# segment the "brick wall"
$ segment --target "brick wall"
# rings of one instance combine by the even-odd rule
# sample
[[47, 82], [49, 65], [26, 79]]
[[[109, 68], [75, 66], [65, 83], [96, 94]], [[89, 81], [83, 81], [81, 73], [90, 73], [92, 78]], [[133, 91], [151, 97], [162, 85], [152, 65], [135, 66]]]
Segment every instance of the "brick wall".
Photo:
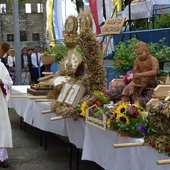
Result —
[[[45, 29], [46, 23], [46, 0], [29, 0], [25, 2], [31, 3], [31, 9], [32, 13], [25, 13], [25, 4], [20, 5], [19, 8], [19, 17], [20, 31], [22, 31], [22, 35], [24, 38], [26, 33], [26, 35], [27, 41], [21, 41], [21, 44], [32, 44], [38, 44], [44, 40]], [[13, 42], [11, 41], [7, 41], [7, 35], [10, 36], [14, 34], [14, 27], [13, 18], [12, 5], [7, 3], [7, 0], [0, 0], [0, 4], [6, 4], [6, 13], [4, 14], [0, 14], [0, 42], [5, 41], [6, 41], [11, 44], [13, 44]], [[43, 5], [43, 13], [37, 13], [37, 3], [42, 3]], [[36, 38], [39, 33], [39, 41], [33, 41], [33, 37], [32, 34], [36, 34]]]

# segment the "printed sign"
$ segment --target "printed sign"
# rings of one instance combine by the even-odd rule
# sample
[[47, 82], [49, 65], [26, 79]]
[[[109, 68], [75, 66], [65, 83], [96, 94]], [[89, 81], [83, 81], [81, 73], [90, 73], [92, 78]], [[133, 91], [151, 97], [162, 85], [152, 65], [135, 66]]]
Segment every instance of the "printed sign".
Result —
[[122, 28], [123, 28], [125, 22], [125, 18], [110, 18], [112, 19], [107, 19], [104, 25], [102, 32], [102, 34], [120, 34], [122, 32]]
[[86, 121], [87, 123], [103, 130], [106, 130], [106, 116], [99, 107], [95, 104], [96, 105], [94, 105], [90, 107], [86, 110]]

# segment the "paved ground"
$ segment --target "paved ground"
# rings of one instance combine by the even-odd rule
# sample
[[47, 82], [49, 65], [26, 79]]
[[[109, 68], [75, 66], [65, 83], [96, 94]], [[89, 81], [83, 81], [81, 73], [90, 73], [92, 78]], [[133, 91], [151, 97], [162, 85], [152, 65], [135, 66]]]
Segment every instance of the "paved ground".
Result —
[[[28, 125], [26, 127], [26, 133], [25, 131], [20, 129], [19, 123], [20, 119], [16, 112], [15, 111], [10, 109], [10, 115], [13, 133], [13, 136], [14, 148], [8, 150], [9, 155], [9, 159], [8, 162], [10, 167], [7, 169], [12, 170], [69, 170], [69, 150], [68, 143], [67, 139], [53, 134], [49, 134], [48, 137], [48, 146], [46, 151], [44, 148], [44, 142], [42, 147], [41, 145], [40, 147], [40, 130], [35, 128]], [[80, 161], [80, 170], [103, 170], [103, 169], [94, 163], [89, 161]], [[73, 149], [73, 161], [72, 170], [76, 170], [76, 151], [77, 150]]]

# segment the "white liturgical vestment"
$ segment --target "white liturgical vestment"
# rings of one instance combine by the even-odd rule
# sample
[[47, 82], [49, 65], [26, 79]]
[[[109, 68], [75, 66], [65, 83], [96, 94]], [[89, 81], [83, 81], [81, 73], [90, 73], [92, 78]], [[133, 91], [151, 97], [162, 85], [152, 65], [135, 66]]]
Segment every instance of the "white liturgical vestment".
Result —
[[10, 120], [9, 118], [8, 107], [7, 103], [10, 97], [12, 84], [13, 83], [8, 71], [4, 65], [4, 64], [0, 62], [0, 79], [2, 80], [3, 84], [3, 88], [4, 88], [6, 92], [6, 96], [3, 92], [1, 86], [0, 89], [0, 148], [11, 148], [13, 147], [12, 140], [12, 134]]

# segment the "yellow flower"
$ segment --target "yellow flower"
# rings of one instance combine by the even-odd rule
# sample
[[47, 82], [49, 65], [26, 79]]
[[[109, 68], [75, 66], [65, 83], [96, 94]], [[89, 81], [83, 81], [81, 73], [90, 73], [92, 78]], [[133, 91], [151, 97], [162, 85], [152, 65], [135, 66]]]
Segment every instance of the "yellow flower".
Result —
[[126, 112], [127, 106], [125, 103], [121, 103], [120, 106], [119, 104], [115, 111], [116, 113], [121, 114]]
[[141, 112], [146, 110], [144, 108], [140, 106], [139, 101], [137, 101], [133, 104], [136, 106], [137, 110]]
[[124, 114], [118, 114], [116, 118], [116, 123], [120, 122], [124, 122], [125, 124], [129, 124], [130, 122], [129, 123], [129, 118]]
[[107, 122], [107, 129], [110, 129], [111, 124], [111, 120], [109, 119], [108, 118], [106, 124]]
[[87, 103], [85, 102], [83, 102], [81, 106], [81, 114], [80, 115], [84, 117], [86, 116], [86, 110], [88, 107]]

